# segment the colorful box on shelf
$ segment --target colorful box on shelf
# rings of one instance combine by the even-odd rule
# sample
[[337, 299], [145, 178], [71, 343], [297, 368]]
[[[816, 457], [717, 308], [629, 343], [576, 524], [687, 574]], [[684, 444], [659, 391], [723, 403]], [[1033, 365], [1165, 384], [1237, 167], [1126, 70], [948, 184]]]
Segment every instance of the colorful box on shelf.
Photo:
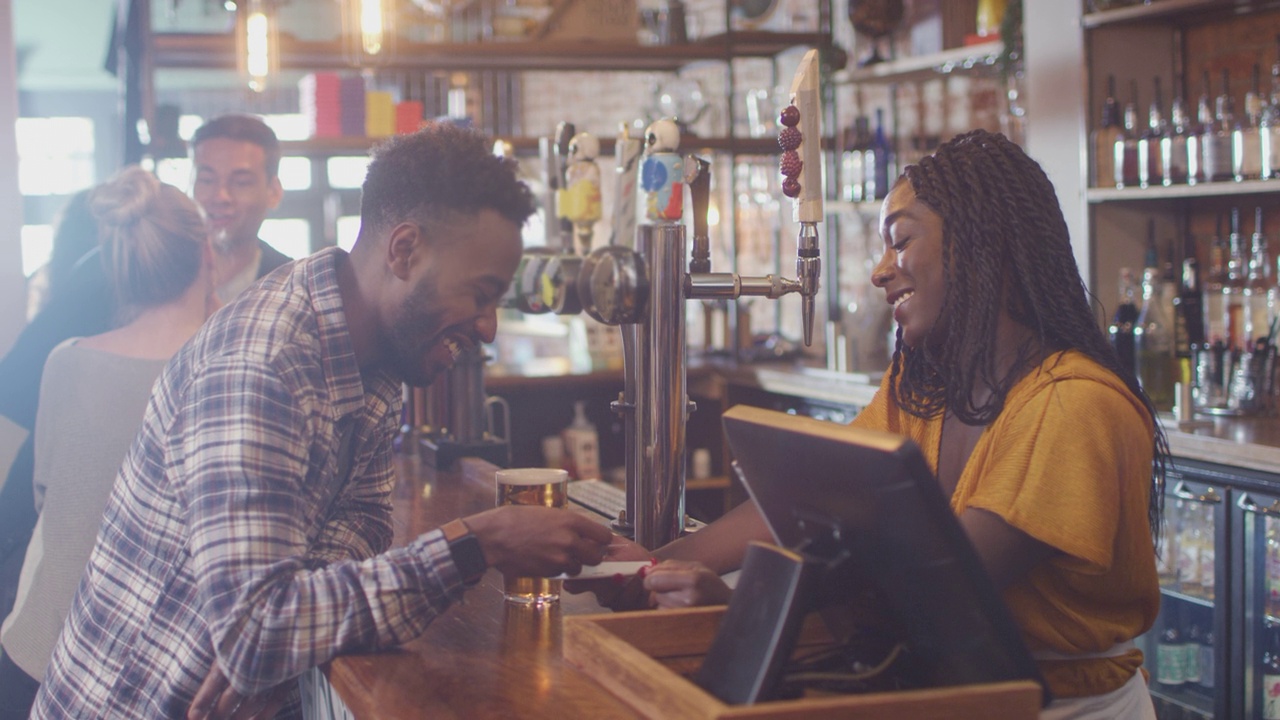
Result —
[[381, 138], [393, 136], [396, 130], [395, 104], [391, 93], [383, 91], [368, 91], [365, 95], [365, 136], [372, 138]]
[[[727, 705], [687, 679], [697, 671], [726, 611], [723, 606], [666, 611], [648, 611], [565, 617], [563, 647], [564, 659], [650, 720], [772, 720], [839, 717], [843, 720], [866, 720], [890, 718], [897, 720], [1037, 720], [1042, 692], [1036, 683], [1029, 681], [856, 695], [828, 695], [744, 705]], [[796, 652], [811, 652], [831, 642], [816, 615], [806, 622]]]

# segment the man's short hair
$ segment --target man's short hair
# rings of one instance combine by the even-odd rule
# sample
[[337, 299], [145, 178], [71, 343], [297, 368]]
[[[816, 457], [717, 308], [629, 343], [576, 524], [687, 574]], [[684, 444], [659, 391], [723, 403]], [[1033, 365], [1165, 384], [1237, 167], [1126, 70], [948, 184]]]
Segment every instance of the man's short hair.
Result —
[[492, 141], [480, 132], [446, 123], [429, 123], [416, 133], [394, 137], [375, 148], [362, 189], [361, 231], [386, 229], [400, 222], [412, 221], [424, 224], [446, 219], [455, 214], [473, 214], [485, 209], [491, 209], [521, 227], [536, 208], [528, 186], [517, 178], [514, 161], [496, 156], [492, 151]]
[[262, 148], [265, 156], [265, 167], [267, 179], [271, 180], [277, 177], [281, 158], [281, 151], [279, 141], [274, 131], [259, 118], [251, 115], [229, 114], [212, 119], [201, 126], [192, 137], [191, 146], [193, 150], [205, 141], [219, 138], [252, 143]]

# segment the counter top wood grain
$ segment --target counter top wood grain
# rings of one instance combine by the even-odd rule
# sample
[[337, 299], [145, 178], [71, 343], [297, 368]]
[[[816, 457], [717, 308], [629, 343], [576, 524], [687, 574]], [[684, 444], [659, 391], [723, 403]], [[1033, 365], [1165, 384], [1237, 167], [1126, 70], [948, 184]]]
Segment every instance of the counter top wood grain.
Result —
[[[559, 605], [539, 608], [509, 604], [503, 601], [501, 574], [490, 569], [479, 585], [467, 591], [463, 603], [453, 606], [433, 622], [423, 636], [395, 650], [341, 657], [331, 661], [327, 675], [337, 693], [358, 720], [413, 718], [433, 718], [565, 720], [584, 718], [607, 720], [639, 717], [634, 711], [564, 661], [560, 650], [562, 615], [602, 611], [591, 595], [564, 595]], [[486, 509], [494, 505], [493, 466], [477, 459], [463, 459], [450, 471], [439, 472], [401, 455], [394, 516], [397, 545], [456, 518]]]

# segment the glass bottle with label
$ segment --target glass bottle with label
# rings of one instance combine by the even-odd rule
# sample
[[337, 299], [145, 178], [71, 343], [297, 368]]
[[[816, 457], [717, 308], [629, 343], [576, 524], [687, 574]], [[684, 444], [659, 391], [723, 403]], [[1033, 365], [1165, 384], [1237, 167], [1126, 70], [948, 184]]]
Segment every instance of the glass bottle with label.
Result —
[[1188, 154], [1187, 144], [1190, 131], [1190, 124], [1179, 88], [1181, 84], [1179, 80], [1175, 85], [1175, 91], [1170, 113], [1170, 120], [1160, 141], [1161, 178], [1164, 185], [1182, 184], [1187, 182], [1188, 170], [1187, 164]]
[[1268, 638], [1265, 651], [1260, 659], [1260, 673], [1262, 680], [1262, 720], [1280, 720], [1280, 627], [1266, 624], [1265, 628]]
[[1157, 76], [1154, 80], [1154, 96], [1148, 111], [1148, 126], [1138, 139], [1138, 161], [1139, 185], [1144, 188], [1154, 185], [1163, 184], [1163, 166], [1161, 158], [1161, 142], [1167, 131], [1166, 123], [1163, 116], [1162, 103], [1161, 79]]
[[1245, 291], [1245, 346], [1250, 347], [1260, 339], [1265, 339], [1269, 334], [1272, 322], [1276, 315], [1277, 288], [1272, 255], [1269, 251], [1268, 242], [1263, 230], [1263, 209], [1259, 205], [1255, 210], [1255, 230], [1251, 237], [1251, 242]]
[[1228, 248], [1229, 252], [1226, 265], [1226, 279], [1222, 290], [1224, 311], [1225, 337], [1228, 350], [1237, 351], [1244, 349], [1245, 341], [1245, 292], [1248, 270], [1248, 258], [1244, 239], [1240, 231], [1238, 208], [1233, 208], [1231, 216], [1231, 232], [1228, 238]]
[[1205, 134], [1212, 131], [1213, 119], [1213, 111], [1211, 107], [1209, 74], [1206, 70], [1203, 74], [1202, 91], [1197, 103], [1196, 117], [1194, 126], [1189, 131], [1187, 142], [1188, 172], [1188, 184], [1208, 181], [1205, 172]]
[[1118, 188], [1138, 186], [1140, 179], [1138, 145], [1143, 131], [1139, 129], [1138, 112], [1138, 93], [1136, 80], [1131, 80], [1131, 100], [1125, 104], [1123, 115], [1123, 128], [1114, 141], [1113, 156], [1115, 167], [1114, 185]]
[[1270, 102], [1263, 114], [1260, 130], [1261, 155], [1263, 160], [1262, 177], [1272, 179], [1280, 179], [1280, 35], [1277, 35], [1276, 61], [1271, 67], [1271, 85]]
[[1188, 236], [1185, 243], [1184, 255], [1181, 266], [1181, 278], [1177, 296], [1175, 300], [1175, 337], [1179, 344], [1174, 353], [1180, 357], [1190, 357], [1190, 348], [1206, 342], [1200, 273], [1194, 240]]
[[1252, 180], [1261, 178], [1262, 160], [1262, 149], [1260, 135], [1260, 127], [1263, 105], [1260, 84], [1260, 67], [1255, 62], [1252, 72], [1252, 84], [1245, 97], [1244, 106], [1244, 116], [1232, 132], [1232, 156], [1233, 174], [1236, 181]]
[[843, 200], [851, 202], [861, 202], [865, 199], [866, 178], [864, 160], [864, 153], [870, 143], [869, 119], [863, 115], [858, 115], [846, 133], [845, 148], [842, 155], [841, 178]]
[[1134, 342], [1140, 383], [1154, 406], [1158, 411], [1167, 411], [1173, 407], [1176, 366], [1171, 318], [1166, 314], [1163, 286], [1154, 235], [1154, 220], [1149, 220], [1147, 253], [1142, 282], [1143, 304], [1134, 329]]
[[1103, 104], [1099, 123], [1093, 131], [1091, 141], [1091, 154], [1094, 165], [1091, 183], [1094, 187], [1104, 187], [1115, 186], [1114, 144], [1121, 130], [1119, 109], [1115, 97], [1115, 76], [1110, 74], [1107, 81], [1107, 94]]
[[[1208, 181], [1225, 181], [1233, 178], [1232, 157], [1232, 139], [1235, 126], [1234, 103], [1229, 90], [1229, 70], [1222, 69], [1222, 93], [1216, 97], [1213, 118], [1201, 135], [1203, 170], [1204, 179]], [[1206, 85], [1208, 82], [1208, 75], [1206, 71]]]
[[1186, 654], [1183, 639], [1178, 627], [1178, 614], [1175, 605], [1170, 604], [1162, 612], [1165, 618], [1164, 625], [1157, 642], [1156, 655], [1156, 682], [1170, 688], [1179, 686], [1186, 682]]
[[1217, 216], [1216, 231], [1209, 248], [1208, 265], [1203, 291], [1204, 309], [1204, 321], [1208, 343], [1226, 343], [1226, 314], [1223, 290], [1226, 283], [1226, 268], [1228, 253], [1227, 241], [1222, 229], [1222, 215]]
[[863, 196], [865, 200], [881, 200], [887, 195], [890, 181], [896, 177], [896, 173], [890, 172], [894, 161], [892, 147], [885, 133], [883, 108], [876, 108], [876, 123], [871, 142], [864, 152], [863, 169], [868, 182]]
[[1114, 317], [1108, 328], [1109, 336], [1121, 367], [1125, 368], [1137, 376], [1135, 345], [1135, 329], [1139, 314], [1137, 306], [1137, 292], [1132, 271], [1126, 267], [1120, 269], [1119, 294], [1119, 301]]

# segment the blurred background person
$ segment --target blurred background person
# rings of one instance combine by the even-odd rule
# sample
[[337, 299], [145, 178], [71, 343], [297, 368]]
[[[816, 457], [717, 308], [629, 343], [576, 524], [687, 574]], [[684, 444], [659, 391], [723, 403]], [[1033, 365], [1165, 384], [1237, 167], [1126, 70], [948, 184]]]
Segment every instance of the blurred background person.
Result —
[[[74, 264], [65, 281], [51, 284], [48, 299], [16, 339], [12, 348], [0, 361], [0, 525], [0, 617], [11, 610], [19, 571], [36, 519], [31, 488], [34, 454], [31, 434], [35, 421], [41, 374], [50, 351], [66, 338], [96, 335], [121, 324], [102, 259], [96, 247]], [[192, 197], [203, 208], [215, 252], [213, 273], [219, 282], [219, 296], [225, 303], [258, 278], [287, 263], [290, 259], [257, 237], [266, 214], [277, 206], [283, 193], [278, 176], [281, 149], [275, 133], [259, 118], [246, 115], [225, 115], [212, 119], [197, 130], [191, 142], [193, 157]]]
[[132, 166], [87, 195], [88, 204], [98, 221], [101, 254], [114, 307], [127, 323], [106, 333], [65, 341], [51, 352], [44, 371], [34, 435], [34, 499], [40, 515], [26, 552], [15, 606], [0, 630], [0, 698], [4, 698], [0, 718], [26, 718], [93, 544], [119, 466], [135, 436], [154, 382], [168, 360], [194, 333], [217, 305], [212, 272], [213, 257], [200, 213], [194, 202], [177, 188], [163, 184], [143, 169]]

